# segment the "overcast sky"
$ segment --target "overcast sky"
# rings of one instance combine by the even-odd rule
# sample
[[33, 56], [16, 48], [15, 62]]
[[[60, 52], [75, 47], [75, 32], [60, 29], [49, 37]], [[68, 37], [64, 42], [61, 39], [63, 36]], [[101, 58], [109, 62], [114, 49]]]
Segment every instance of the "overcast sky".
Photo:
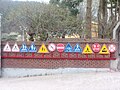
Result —
[[35, 1], [42, 2], [49, 3], [49, 0], [12, 0], [15, 1]]

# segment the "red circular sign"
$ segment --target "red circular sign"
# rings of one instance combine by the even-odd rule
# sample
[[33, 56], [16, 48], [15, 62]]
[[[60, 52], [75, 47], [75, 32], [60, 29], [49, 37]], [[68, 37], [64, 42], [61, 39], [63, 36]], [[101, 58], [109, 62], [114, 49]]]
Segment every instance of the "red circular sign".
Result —
[[96, 43], [92, 45], [92, 48], [94, 52], [99, 52], [101, 48], [100, 44]]
[[48, 46], [49, 51], [53, 52], [54, 50], [55, 52], [56, 47], [57, 46], [53, 43], [50, 43]]
[[57, 45], [57, 51], [59, 52], [63, 52], [65, 47], [64, 44], [60, 43], [58, 44]]
[[111, 52], [115, 52], [116, 50], [116, 46], [114, 44], [110, 44], [108, 47], [109, 51]]

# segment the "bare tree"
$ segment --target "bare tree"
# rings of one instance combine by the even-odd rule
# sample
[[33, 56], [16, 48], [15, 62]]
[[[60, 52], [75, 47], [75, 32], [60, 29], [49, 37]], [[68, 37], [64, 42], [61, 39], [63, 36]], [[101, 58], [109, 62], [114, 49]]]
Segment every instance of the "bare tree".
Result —
[[91, 16], [92, 12], [91, 14], [92, 4], [92, 0], [87, 0], [87, 4], [86, 15], [86, 35], [87, 33], [86, 37], [89, 38], [91, 38], [91, 21], [92, 17]]

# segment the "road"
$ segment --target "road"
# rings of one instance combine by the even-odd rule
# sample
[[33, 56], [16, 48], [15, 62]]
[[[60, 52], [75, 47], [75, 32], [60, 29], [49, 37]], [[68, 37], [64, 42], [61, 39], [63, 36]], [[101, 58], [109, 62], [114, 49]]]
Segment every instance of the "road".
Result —
[[1, 78], [0, 81], [0, 90], [120, 90], [120, 72], [115, 72], [111, 71], [113, 72], [89, 72], [85, 73], [71, 74], [52, 75], [46, 76], [27, 77], [17, 78]]

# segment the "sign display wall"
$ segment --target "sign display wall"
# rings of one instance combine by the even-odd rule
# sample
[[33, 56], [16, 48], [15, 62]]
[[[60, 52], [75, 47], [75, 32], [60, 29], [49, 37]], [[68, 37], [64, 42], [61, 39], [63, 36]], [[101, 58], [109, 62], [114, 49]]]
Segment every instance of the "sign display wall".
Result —
[[[88, 43], [83, 46], [81, 43], [74, 43], [76, 44], [69, 43], [63, 44], [65, 43], [60, 43], [54, 44], [56, 43], [50, 43], [47, 45], [46, 46], [43, 42], [42, 45], [36, 47], [35, 43], [33, 42], [32, 41], [31, 45], [26, 45], [25, 41], [21, 46], [19, 50], [19, 47], [16, 42], [12, 47], [12, 50], [11, 48], [8, 42], [7, 42], [3, 49], [3, 53], [4, 52], [8, 53], [7, 56], [3, 56], [3, 58], [11, 57], [12, 58], [37, 58], [46, 59], [44, 58], [48, 59], [65, 59], [82, 60], [110, 60], [110, 59], [114, 60], [115, 58], [116, 57], [112, 55], [114, 54], [116, 50], [116, 46], [113, 44], [101, 44], [101, 45], [98, 43], [94, 43], [89, 45]], [[17, 57], [15, 53], [15, 56], [9, 56], [9, 52], [10, 52], [14, 53], [15, 52], [19, 53], [20, 52], [24, 54], [21, 56], [17, 55]], [[26, 55], [28, 52], [32, 54], [32, 55], [26, 57]], [[36, 57], [35, 54], [37, 53], [42, 54], [42, 57], [41, 56], [41, 55], [40, 55]], [[46, 56], [44, 57], [44, 55], [48, 55]], [[58, 52], [57, 53], [57, 54], [54, 53]], [[73, 56], [74, 54], [74, 58]], [[64, 56], [65, 55], [67, 56]]]

